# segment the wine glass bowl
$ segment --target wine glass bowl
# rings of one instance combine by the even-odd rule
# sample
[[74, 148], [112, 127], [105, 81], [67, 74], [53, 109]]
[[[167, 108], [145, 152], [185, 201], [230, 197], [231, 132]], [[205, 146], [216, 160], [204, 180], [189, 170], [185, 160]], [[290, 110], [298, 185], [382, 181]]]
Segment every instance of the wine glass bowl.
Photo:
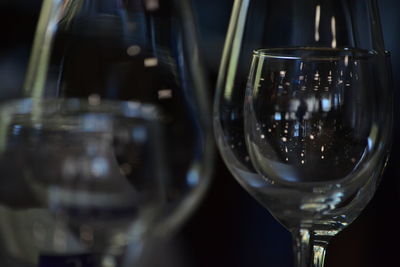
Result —
[[165, 155], [163, 145], [163, 125], [161, 113], [156, 107], [135, 102], [104, 101], [100, 103], [90, 103], [86, 100], [70, 99], [36, 100], [26, 99], [7, 103], [0, 106], [1, 116], [0, 169], [3, 175], [3, 187], [0, 206], [2, 239], [2, 249], [13, 258], [36, 266], [50, 257], [58, 256], [60, 260], [81, 255], [102, 260], [106, 257], [115, 262], [129, 242], [141, 243], [149, 229], [165, 204], [165, 194], [163, 185], [166, 181], [167, 170], [162, 163]]
[[380, 113], [379, 90], [371, 79], [373, 70], [370, 66], [376, 55], [372, 52], [350, 49], [307, 48], [267, 49], [255, 51], [247, 88], [244, 112], [244, 128], [250, 158], [261, 179], [265, 179], [275, 193], [267, 194], [263, 201], [270, 211], [289, 228], [302, 224], [320, 224], [329, 229], [329, 224], [333, 224], [332, 229], [338, 231], [354, 220], [373, 194], [380, 172], [374, 171], [381, 168], [387, 157], [387, 150], [383, 149], [388, 141], [387, 134], [386, 118]]

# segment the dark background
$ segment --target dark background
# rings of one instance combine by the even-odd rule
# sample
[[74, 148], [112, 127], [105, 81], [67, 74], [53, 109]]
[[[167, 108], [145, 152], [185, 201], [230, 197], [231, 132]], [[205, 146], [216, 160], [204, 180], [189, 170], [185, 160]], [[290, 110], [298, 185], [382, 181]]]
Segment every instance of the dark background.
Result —
[[[213, 182], [207, 195], [202, 204], [180, 232], [160, 253], [167, 258], [160, 266], [175, 266], [212, 267], [216, 266], [245, 267], [261, 266], [278, 267], [292, 266], [291, 238], [288, 232], [271, 217], [266, 210], [248, 195], [232, 177], [218, 156]], [[398, 91], [400, 80], [400, 35], [398, 31], [400, 24], [400, 0], [379, 0], [387, 49], [392, 53], [392, 59], [395, 95], [395, 124], [393, 149], [390, 161], [380, 186], [373, 200], [355, 222], [333, 239], [328, 250], [326, 267], [340, 266], [345, 267], [400, 266], [400, 222], [397, 218], [400, 211], [400, 190], [398, 158], [399, 112], [399, 97]], [[19, 95], [24, 76], [41, 2], [37, 0], [0, 0], [0, 99], [7, 99]], [[214, 85], [233, 0], [193, 0], [199, 27], [200, 38], [206, 65], [211, 80]], [[215, 88], [210, 88], [212, 95]]]

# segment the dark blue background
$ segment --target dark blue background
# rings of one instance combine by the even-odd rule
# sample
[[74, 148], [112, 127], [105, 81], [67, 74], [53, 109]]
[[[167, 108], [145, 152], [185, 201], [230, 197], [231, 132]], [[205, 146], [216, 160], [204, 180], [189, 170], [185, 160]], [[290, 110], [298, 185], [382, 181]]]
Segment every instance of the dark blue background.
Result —
[[[292, 266], [291, 238], [288, 232], [269, 215], [267, 211], [248, 195], [231, 176], [218, 157], [213, 183], [205, 200], [197, 211], [170, 245], [178, 244], [178, 253], [186, 266], [203, 267], [225, 266], [234, 267], [247, 267], [258, 266], [281, 267]], [[398, 179], [400, 168], [397, 163], [399, 159], [398, 151], [399, 119], [400, 50], [400, 35], [397, 31], [400, 27], [400, 0], [380, 0], [381, 11], [387, 50], [392, 52], [396, 109], [395, 118], [394, 144], [390, 162], [376, 196], [356, 221], [336, 237], [332, 241], [328, 251], [326, 267], [340, 266], [351, 267], [400, 266], [400, 232], [398, 228], [400, 224], [396, 217], [400, 210], [400, 185]], [[37, 0], [0, 0], [0, 100], [19, 95], [26, 67], [41, 1]], [[218, 66], [233, 0], [193, 0], [199, 25], [200, 38], [210, 79], [215, 84]], [[211, 88], [213, 94], [215, 89]]]

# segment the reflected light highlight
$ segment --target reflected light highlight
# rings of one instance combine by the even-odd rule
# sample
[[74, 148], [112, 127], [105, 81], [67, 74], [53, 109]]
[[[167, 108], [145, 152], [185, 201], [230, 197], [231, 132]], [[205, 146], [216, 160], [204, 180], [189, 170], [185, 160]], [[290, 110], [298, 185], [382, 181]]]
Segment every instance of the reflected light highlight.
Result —
[[318, 41], [320, 40], [319, 29], [320, 22], [321, 6], [319, 5], [316, 6], [315, 23], [315, 41], [319, 42]]
[[332, 16], [331, 21], [332, 38], [332, 45], [331, 43], [332, 48], [336, 48], [337, 44], [336, 35], [336, 20], [334, 16]]

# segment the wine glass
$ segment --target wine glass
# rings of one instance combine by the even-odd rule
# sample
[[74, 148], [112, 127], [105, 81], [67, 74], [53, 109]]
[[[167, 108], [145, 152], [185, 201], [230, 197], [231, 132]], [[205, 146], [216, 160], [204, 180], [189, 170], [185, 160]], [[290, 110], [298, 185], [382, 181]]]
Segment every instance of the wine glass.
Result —
[[[233, 11], [219, 77], [214, 109], [214, 125], [218, 146], [227, 166], [240, 184], [292, 233], [294, 240], [295, 266], [323, 266], [326, 248], [330, 239], [354, 220], [373, 196], [386, 162], [391, 141], [392, 111], [388, 53], [384, 50], [375, 1], [325, 1], [321, 2], [307, 1], [236, 1]], [[364, 20], [371, 21], [370, 25], [363, 25]]]
[[154, 105], [165, 113], [167, 127], [165, 128], [167, 157], [165, 164], [172, 172], [165, 187], [167, 205], [158, 225], [153, 232], [161, 236], [168, 235], [178, 229], [202, 199], [210, 180], [213, 153], [210, 106], [207, 94], [207, 84], [204, 78], [196, 36], [196, 32], [189, 0], [169, 0], [165, 1], [151, 0], [71, 0], [67, 1], [44, 0], [24, 87], [25, 96], [42, 98], [59, 97], [85, 98], [94, 101], [108, 99], [125, 101], [131, 100]]
[[120, 266], [125, 246], [129, 243], [142, 244], [148, 234], [151, 223], [158, 215], [165, 202], [164, 187], [169, 171], [164, 165], [166, 155], [163, 116], [155, 106], [133, 102], [104, 101], [100, 103], [91, 103], [85, 100], [71, 99], [33, 100], [29, 98], [5, 103], [0, 106], [0, 168], [2, 175], [2, 182], [0, 198], [0, 220], [2, 265], [11, 266]]
[[[260, 50], [255, 52], [251, 73], [247, 90], [244, 111], [244, 127], [247, 145], [251, 161], [257, 171], [271, 186], [258, 192], [263, 194], [263, 202], [274, 215], [297, 237], [298, 246], [303, 249], [309, 245], [310, 237], [314, 236], [314, 252], [318, 262], [324, 262], [320, 253], [328, 243], [330, 237], [336, 234], [354, 220], [373, 196], [379, 178], [387, 158], [387, 144], [389, 144], [390, 114], [384, 112], [386, 103], [378, 96], [379, 90], [373, 83], [370, 65], [375, 63], [376, 55], [360, 50], [339, 50], [308, 48], [295, 48], [284, 50]], [[310, 260], [302, 259], [305, 264]]]

